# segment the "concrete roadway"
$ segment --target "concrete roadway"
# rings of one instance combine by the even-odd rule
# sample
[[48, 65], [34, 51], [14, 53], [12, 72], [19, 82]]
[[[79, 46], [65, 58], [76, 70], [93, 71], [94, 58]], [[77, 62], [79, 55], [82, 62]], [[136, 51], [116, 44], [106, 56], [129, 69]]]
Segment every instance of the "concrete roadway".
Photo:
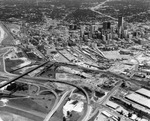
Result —
[[[122, 81], [121, 81], [111, 90], [113, 91], [109, 91], [111, 92], [99, 103], [101, 105], [105, 103], [116, 91], [120, 86], [122, 83]], [[89, 118], [92, 108], [91, 110], [91, 106], [88, 105], [88, 109], [86, 114], [82, 120], [83, 121], [87, 121], [88, 117]]]
[[[72, 86], [77, 88], [82, 91], [85, 96], [86, 96], [87, 102], [88, 105], [90, 104], [90, 100], [88, 95], [86, 91], [85, 90], [81, 88], [76, 85], [66, 82], [62, 82], [62, 80], [59, 80], [59, 81], [55, 79], [49, 80], [51, 79], [46, 78], [48, 79], [45, 79], [45, 82], [54, 82], [59, 83], [68, 84]], [[3, 85], [0, 86], [1, 88], [19, 79], [23, 77], [25, 74], [18, 76], [8, 82]], [[52, 115], [57, 109], [60, 105], [62, 101], [59, 101], [61, 102], [57, 104], [59, 105], [55, 105], [57, 106], [53, 108], [52, 112], [49, 112], [51, 113], [47, 116], [46, 121], [49, 117], [53, 116]], [[33, 76], [31, 80], [31, 77], [30, 78], [29, 76], [30, 80], [26, 80], [26, 81], [31, 82], [32, 81], [32, 83], [36, 82], [36, 81], [41, 81], [39, 82], [43, 81], [42, 82], [44, 81], [39, 78], [40, 77], [34, 78]], [[91, 112], [90, 110], [92, 109], [88, 106], [88, 110], [87, 110], [86, 114], [83, 119], [82, 121], [88, 121], [86, 120], [89, 116], [90, 111]], [[62, 100], [65, 98], [63, 97], [60, 99]], [[35, 81], [32, 80], [32, 79], [37, 80]], [[45, 64], [48, 62], [44, 63]], [[41, 65], [43, 65], [42, 63]]]
[[102, 13], [98, 11], [95, 11], [98, 9], [107, 2], [111, 0], [107, 0], [94, 7], [91, 7], [90, 10], [94, 12], [104, 16], [110, 18], [114, 20], [118, 20], [117, 19], [113, 17]]
[[52, 117], [59, 107], [64, 100], [71, 92], [72, 91], [66, 91], [61, 98], [57, 104], [52, 110], [52, 112], [51, 110], [43, 121], [49, 121], [51, 117]]
[[[39, 117], [40, 115], [40, 118], [44, 118], [47, 116], [45, 114], [34, 111], [27, 111], [23, 109], [16, 107], [15, 107], [11, 105], [7, 105], [6, 103], [6, 108], [13, 109], [17, 111], [20, 111], [26, 113], [23, 115], [27, 114], [25, 115], [28, 116], [30, 115], [30, 117], [34, 116], [32, 117], [36, 116]], [[57, 94], [55, 93], [57, 92], [55, 92], [50, 88], [49, 87], [42, 84], [43, 83], [39, 84], [38, 82], [38, 85], [43, 86], [48, 88], [49, 90], [46, 91], [51, 91], [54, 95], [56, 98], [55, 102], [51, 110], [51, 111], [56, 107], [58, 103], [58, 99], [59, 99]], [[35, 96], [27, 96], [27, 95], [24, 97], [20, 97], [23, 98], [39, 98], [37, 96], [39, 95]], [[29, 83], [27, 80], [27, 82], [23, 81], [25, 83]], [[18, 82], [23, 82], [19, 80]], [[20, 99], [19, 97], [15, 99]], [[12, 98], [14, 99], [16, 98]]]
[[103, 105], [106, 104], [106, 103], [112, 95], [116, 92], [123, 82], [121, 81], [119, 82], [118, 83], [107, 95], [107, 96], [99, 103]]
[[[122, 81], [118, 82], [118, 83], [107, 95], [103, 100], [98, 103], [100, 105], [103, 107], [103, 104], [104, 106], [109, 99], [118, 89], [121, 85], [122, 83]], [[97, 108], [96, 109], [93, 113], [94, 114], [91, 114], [90, 118], [91, 118], [99, 111], [99, 107]]]
[[[137, 80], [135, 79], [130, 78], [124, 75], [120, 75], [109, 71], [107, 70], [94, 70], [87, 68], [84, 69], [88, 69], [94, 72], [101, 73], [108, 75], [110, 75], [120, 79], [132, 82], [138, 85], [141, 85], [146, 86], [146, 85], [142, 83], [142, 80], [141, 82]], [[41, 83], [41, 81], [44, 82], [42, 81], [48, 82], [48, 80], [54, 80], [58, 81], [56, 79], [52, 79], [40, 77], [37, 78], [37, 77], [32, 78], [34, 77], [25, 76], [21, 78], [26, 79], [30, 79], [31, 83], [33, 81], [35, 83], [38, 79]], [[7, 77], [14, 78], [15, 77], [20, 75], [11, 75], [1, 72], [1, 77]], [[65, 80], [63, 81], [67, 81], [69, 80]], [[85, 80], [83, 79], [82, 79], [83, 81]], [[36, 81], [34, 81], [35, 79]]]
[[97, 10], [98, 9], [107, 2], [111, 0], [107, 0], [99, 4], [94, 7], [90, 8], [93, 10]]

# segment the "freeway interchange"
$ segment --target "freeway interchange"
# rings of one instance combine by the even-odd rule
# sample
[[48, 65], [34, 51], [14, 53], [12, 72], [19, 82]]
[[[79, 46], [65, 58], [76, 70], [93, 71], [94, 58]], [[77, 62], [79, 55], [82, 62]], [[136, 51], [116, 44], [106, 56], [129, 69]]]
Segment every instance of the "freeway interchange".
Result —
[[[6, 74], [3, 74], [3, 77], [8, 77], [12, 76], [13, 79], [10, 80], [0, 86], [0, 88], [2, 88], [16, 81], [19, 82], [17, 81], [21, 82], [23, 80], [26, 81], [27, 83], [31, 82], [29, 83], [38, 83], [36, 84], [42, 83], [40, 84], [47, 82], [52, 82], [68, 84], [77, 88], [83, 92], [86, 97], [88, 106], [87, 109], [87, 110], [84, 117], [81, 121], [87, 121], [92, 110], [91, 105], [90, 107], [90, 102], [89, 97], [85, 90], [84, 89], [79, 87], [76, 85], [63, 81], [55, 79], [46, 78], [40, 77], [33, 77], [25, 76], [29, 73], [40, 67], [45, 65], [49, 63], [49, 62], [50, 61], [46, 62], [37, 67], [32, 70], [21, 75], [16, 75], [14, 76]], [[58, 102], [58, 98], [56, 101], [52, 109], [48, 114], [47, 116], [45, 115], [46, 119], [45, 117], [44, 121], [49, 121], [55, 112], [61, 104], [65, 98], [69, 95], [71, 91], [67, 91], [67, 93], [66, 91]], [[107, 101], [120, 86], [122, 83], [122, 81], [120, 81], [110, 92], [99, 104], [102, 105]], [[131, 79], [121, 75], [118, 75], [108, 71], [104, 71], [98, 70], [99, 73], [103, 73], [112, 75], [123, 80], [132, 81], [132, 79]], [[14, 109], [17, 110], [17, 108]], [[18, 80], [21, 79], [22, 79], [22, 80]], [[94, 69], [93, 71], [95, 71]], [[133, 81], [134, 83], [134, 80]]]
[[[47, 89], [49, 91], [55, 96], [55, 100], [53, 103], [50, 111], [45, 113], [41, 113], [37, 111], [26, 110], [26, 109], [18, 107], [12, 104], [8, 104], [11, 96], [7, 94], [6, 95], [5, 97], [1, 96], [0, 105], [0, 109], [10, 112], [17, 113], [26, 117], [35, 119], [37, 121], [42, 121], [40, 120], [47, 121], [51, 121], [53, 117], [57, 111], [64, 103], [70, 96], [73, 91], [71, 90], [64, 91], [60, 98], [55, 91], [55, 90], [48, 85], [48, 83], [56, 83], [68, 85], [76, 88], [85, 96], [86, 102], [86, 111], [85, 109], [84, 114], [80, 119], [79, 117], [78, 121], [87, 121], [94, 116], [99, 109], [104, 108], [105, 108], [105, 104], [110, 98], [119, 88], [123, 82], [124, 81], [129, 81], [136, 84], [144, 86], [146, 85], [141, 82], [140, 82], [135, 79], [128, 77], [124, 75], [120, 75], [109, 71], [110, 70], [101, 70], [99, 66], [93, 62], [97, 62], [92, 57], [92, 56], [87, 55], [79, 45], [78, 47], [79, 49], [71, 47], [70, 46], [69, 51], [67, 47], [65, 50], [67, 51], [75, 57], [76, 55], [71, 53], [75, 53], [78, 55], [83, 55], [77, 57], [80, 61], [84, 60], [84, 64], [87, 66], [79, 66], [82, 64], [72, 64], [70, 58], [67, 57], [57, 49], [56, 48], [57, 53], [58, 53], [66, 59], [69, 63], [56, 62], [53, 58], [47, 61], [42, 63], [34, 68], [28, 71], [27, 71], [20, 75], [8, 73], [6, 69], [5, 56], [13, 46], [12, 45], [7, 47], [3, 48], [8, 50], [4, 53], [1, 53], [1, 63], [0, 68], [1, 66], [0, 78], [6, 82], [0, 84], [0, 90], [7, 87], [8, 86], [15, 83], [16, 82], [27, 84], [35, 84], [42, 87]], [[74, 68], [75, 67], [76, 68], [85, 69], [85, 70], [94, 72], [107, 75], [112, 76], [118, 79], [119, 79], [118, 83], [114, 86], [104, 98], [99, 103], [98, 101], [99, 108], [98, 106], [94, 112], [91, 104], [91, 100], [88, 93], [87, 92], [80, 84], [75, 84], [70, 81], [82, 81], [86, 83], [86, 79], [75, 79], [77, 80], [69, 79], [63, 80], [54, 78], [38, 77], [32, 77], [27, 75], [31, 73], [34, 71], [39, 69], [39, 68], [47, 66], [47, 64], [50, 69], [51, 65], [55, 65], [56, 67], [63, 66]], [[94, 52], [102, 58], [107, 59], [103, 53], [99, 50], [96, 44], [93, 44], [92, 47]], [[38, 95], [25, 95], [13, 97], [14, 98], [23, 99], [27, 99], [31, 98], [34, 99], [38, 97], [39, 93], [36, 94]], [[5, 36], [4, 37], [4, 32], [2, 28], [0, 28], [1, 34], [0, 38], [2, 42]], [[97, 12], [94, 7], [90, 9], [95, 12]], [[90, 60], [91, 63], [86, 62], [86, 60]], [[19, 70], [23, 68], [18, 68], [15, 70]], [[35, 64], [31, 64], [27, 66], [31, 66]], [[105, 2], [101, 4], [101, 5], [105, 3], [106, 1]], [[98, 12], [100, 15], [101, 13]], [[106, 16], [109, 17], [111, 16]], [[92, 69], [95, 68], [97, 69]]]
[[[66, 82], [59, 81], [57, 80], [58, 81], [46, 79], [46, 81], [58, 83], [61, 83], [68, 84], [77, 88], [81, 91], [84, 92], [82, 93], [86, 96], [87, 102], [87, 107], [88, 105], [86, 116], [85, 114], [85, 118], [82, 119], [82, 121], [86, 121], [90, 112], [91, 108], [90, 105], [89, 107], [90, 101], [88, 95], [85, 90], [75, 85], [70, 83], [70, 84]], [[57, 101], [55, 101], [54, 108], [53, 106], [51, 113], [50, 111], [44, 120], [45, 121], [49, 121], [52, 116], [60, 105], [64, 99], [65, 98], [67, 97], [70, 92], [70, 91], [66, 92], [65, 92], [59, 101], [60, 102], [56, 102], [59, 100], [57, 98]], [[1, 85], [0, 88], [2, 88], [12, 83], [21, 78], [29, 73], [30, 73], [35, 70], [47, 64], [49, 61], [46, 62], [31, 70], [19, 76], [17, 76], [13, 79]]]
[[[46, 61], [38, 66], [20, 75], [12, 74], [8, 73], [4, 68], [4, 72], [2, 72], [0, 73], [1, 77], [7, 80], [6, 77], [7, 77], [11, 78], [5, 83], [1, 85], [0, 84], [0, 89], [15, 82], [23, 82], [21, 81], [28, 83], [41, 84], [45, 83], [50, 82], [60, 83], [70, 85], [74, 87], [79, 89], [83, 93], [87, 100], [87, 109], [84, 116], [80, 121], [87, 121], [90, 117], [91, 119], [90, 115], [91, 113], [91, 116], [97, 111], [100, 109], [98, 108], [92, 115], [91, 112], [92, 112], [92, 108], [90, 104], [90, 100], [88, 95], [86, 91], [82, 88], [77, 85], [73, 84], [68, 82], [68, 80], [63, 80], [63, 81], [58, 79], [50, 78], [38, 77], [34, 77], [26, 76], [33, 71], [38, 69], [39, 68], [43, 66], [49, 65], [50, 64], [51, 66], [51, 62], [50, 61]], [[42, 119], [44, 118], [44, 121], [50, 121], [50, 120], [59, 107], [68, 96], [71, 92], [71, 90], [65, 92], [59, 100], [56, 94], [56, 98], [55, 103], [53, 106], [50, 112], [46, 115], [40, 115]], [[90, 69], [92, 68], [81, 67], [78, 65], [79, 68], [84, 68], [91, 71], [99, 73], [101, 73], [113, 76], [122, 80], [130, 81], [134, 83], [139, 84], [137, 80], [129, 78], [124, 75], [119, 75], [109, 71], [105, 70], [99, 70], [101, 69], [95, 70]], [[122, 81], [119, 81], [117, 85], [113, 88], [101, 102], [99, 102], [99, 105], [104, 105], [109, 99], [115, 92], [120, 86], [122, 83]], [[28, 115], [31, 114], [35, 116], [39, 116], [39, 114], [36, 112], [32, 114], [31, 112], [27, 112], [26, 110], [22, 110], [18, 108], [11, 106], [7, 105], [9, 106], [4, 105], [4, 107], [2, 105], [2, 109], [6, 108], [5, 107], [6, 106], [8, 110], [19, 110], [25, 113], [27, 117], [31, 117]], [[69, 66], [78, 66], [76, 65], [65, 63], [53, 62], [58, 66], [62, 65]], [[96, 50], [101, 56], [105, 58], [101, 51]], [[99, 49], [95, 47], [97, 45], [93, 45], [95, 46], [92, 48]], [[2, 64], [4, 64], [3, 67], [5, 68], [5, 63]], [[51, 89], [50, 91], [52, 91]], [[83, 80], [84, 82], [84, 79]], [[142, 83], [141, 84], [142, 86]]]

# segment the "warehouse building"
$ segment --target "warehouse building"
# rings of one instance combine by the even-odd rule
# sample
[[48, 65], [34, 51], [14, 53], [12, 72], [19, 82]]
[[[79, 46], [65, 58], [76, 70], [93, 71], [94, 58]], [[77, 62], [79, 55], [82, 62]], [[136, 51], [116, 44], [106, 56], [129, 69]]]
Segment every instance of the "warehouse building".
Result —
[[136, 93], [137, 93], [148, 98], [150, 98], [150, 90], [144, 89], [146, 88], [142, 88], [136, 91]]
[[106, 104], [107, 106], [113, 108], [111, 109], [116, 109], [120, 106], [119, 105], [111, 101], [108, 101]]
[[132, 101], [145, 107], [149, 109], [150, 109], [150, 99], [138, 94], [134, 93], [130, 94], [126, 96], [127, 99]]

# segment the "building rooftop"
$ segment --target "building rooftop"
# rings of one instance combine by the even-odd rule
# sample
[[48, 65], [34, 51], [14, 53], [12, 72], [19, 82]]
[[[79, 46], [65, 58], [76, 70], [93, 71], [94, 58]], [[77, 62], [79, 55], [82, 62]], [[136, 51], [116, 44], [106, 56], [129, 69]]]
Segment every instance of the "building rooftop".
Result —
[[141, 105], [150, 109], [150, 99], [147, 98], [138, 94], [134, 93], [127, 95], [126, 98]]
[[138, 90], [137, 89], [136, 93], [143, 95], [149, 98], [150, 98], [150, 90], [144, 89], [146, 88], [142, 88]]
[[109, 101], [105, 104], [108, 106], [114, 109], [118, 108], [119, 106], [119, 105], [111, 101]]

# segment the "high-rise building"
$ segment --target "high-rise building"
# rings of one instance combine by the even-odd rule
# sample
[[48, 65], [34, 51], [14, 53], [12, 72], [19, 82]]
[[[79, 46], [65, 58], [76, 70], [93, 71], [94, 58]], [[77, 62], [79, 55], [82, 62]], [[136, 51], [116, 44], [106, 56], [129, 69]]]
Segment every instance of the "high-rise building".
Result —
[[94, 34], [95, 30], [95, 25], [92, 25], [91, 28], [91, 33]]
[[107, 28], [107, 22], [103, 22], [103, 29], [106, 30]]
[[69, 26], [70, 31], [71, 30], [76, 30], [77, 29], [77, 25], [71, 24]]
[[124, 20], [122, 16], [119, 16], [118, 19], [118, 36], [121, 38], [122, 37], [123, 27]]
[[83, 37], [85, 29], [84, 25], [83, 27], [82, 25], [80, 28], [80, 37]]
[[103, 29], [106, 30], [111, 29], [111, 23], [109, 22], [103, 22]]
[[119, 16], [118, 19], [118, 28], [123, 27], [124, 20], [122, 16]]
[[74, 25], [72, 24], [70, 24], [69, 27], [70, 30], [73, 30], [74, 29]]
[[106, 42], [106, 36], [104, 35], [102, 35], [102, 40]]
[[107, 29], [111, 29], [111, 23], [109, 22], [107, 22]]
[[124, 38], [128, 38], [128, 30], [124, 30], [123, 36]]

